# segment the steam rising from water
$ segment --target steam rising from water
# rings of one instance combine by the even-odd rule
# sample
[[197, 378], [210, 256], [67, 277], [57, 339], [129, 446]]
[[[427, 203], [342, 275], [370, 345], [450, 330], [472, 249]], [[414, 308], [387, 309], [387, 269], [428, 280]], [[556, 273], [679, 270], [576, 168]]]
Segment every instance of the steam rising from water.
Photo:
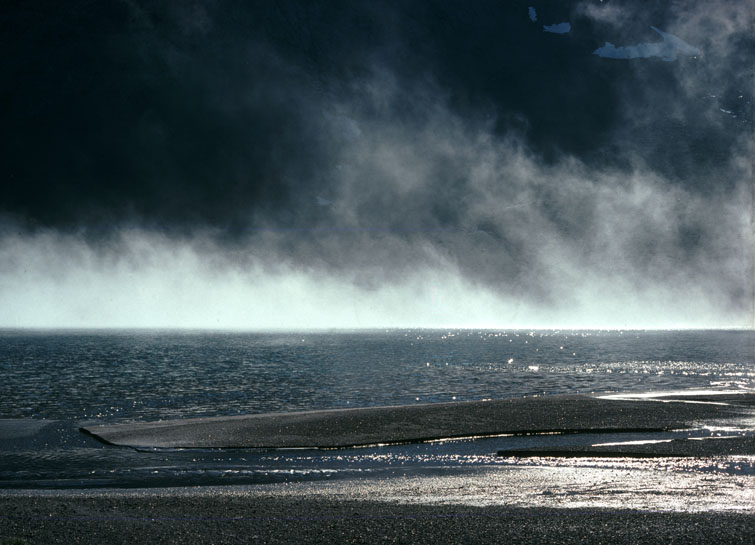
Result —
[[315, 270], [302, 271], [285, 262], [273, 266], [247, 254], [229, 263], [227, 252], [197, 238], [180, 243], [152, 234], [137, 231], [120, 234], [117, 252], [97, 252], [76, 237], [49, 234], [4, 239], [2, 250], [2, 286], [0, 301], [8, 327], [168, 327], [261, 329], [343, 327], [442, 327], [453, 325], [472, 327], [570, 327], [574, 328], [681, 327], [747, 327], [747, 308], [733, 314], [714, 284], [687, 283], [695, 274], [687, 270], [669, 270], [669, 282], [652, 281], [643, 286], [639, 279], [580, 267], [579, 259], [560, 259], [561, 268], [548, 269], [548, 274], [561, 275], [562, 292], [555, 291], [546, 298], [534, 298], [528, 290], [504, 285], [495, 290], [484, 283], [471, 281], [449, 257], [427, 250], [431, 261], [417, 263], [391, 282], [369, 286], [360, 281], [358, 269], [346, 276]]

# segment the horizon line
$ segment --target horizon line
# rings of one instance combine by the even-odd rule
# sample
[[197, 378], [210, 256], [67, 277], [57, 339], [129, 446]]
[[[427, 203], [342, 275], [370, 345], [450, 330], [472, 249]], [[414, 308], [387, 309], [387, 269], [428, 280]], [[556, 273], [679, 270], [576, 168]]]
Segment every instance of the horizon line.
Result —
[[482, 327], [462, 326], [382, 326], [330, 327], [269, 327], [263, 328], [189, 326], [10, 326], [0, 325], [0, 332], [13, 331], [55, 331], [59, 332], [92, 331], [102, 332], [109, 331], [157, 331], [180, 332], [218, 332], [241, 333], [307, 333], [401, 331], [411, 330], [420, 331], [445, 331], [449, 330], [476, 331], [598, 331], [604, 332], [617, 331], [732, 331], [755, 332], [755, 327], [734, 326], [712, 327], [639, 327], [635, 326], [625, 327], [575, 327], [571, 326], [535, 327], [530, 327], [519, 325], [507, 327], [503, 326], [486, 326]]

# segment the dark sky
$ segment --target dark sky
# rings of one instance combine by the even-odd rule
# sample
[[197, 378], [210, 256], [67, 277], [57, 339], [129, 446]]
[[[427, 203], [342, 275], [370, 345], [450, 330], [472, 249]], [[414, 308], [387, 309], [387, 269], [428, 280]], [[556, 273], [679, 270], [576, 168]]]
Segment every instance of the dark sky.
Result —
[[[15, 2], [2, 13], [3, 190], [0, 199], [0, 300], [13, 311], [0, 325], [182, 325], [250, 327], [301, 327], [327, 305], [321, 325], [366, 325], [555, 325], [597, 325], [623, 308], [615, 325], [752, 326], [752, 14], [745, 2], [624, 2], [412, 1], [155, 2], [127, 1]], [[689, 45], [668, 58], [605, 58], [593, 53], [607, 42], [619, 47], [665, 43], [651, 25]], [[246, 311], [205, 320], [201, 300], [229, 300]], [[150, 310], [137, 319], [113, 319], [128, 293]], [[545, 32], [544, 25], [571, 23], [566, 34]], [[301, 296], [315, 289], [327, 294], [327, 300]], [[278, 309], [272, 322], [265, 319], [270, 304]], [[176, 277], [186, 283], [176, 297]], [[87, 285], [98, 295], [87, 301]]]

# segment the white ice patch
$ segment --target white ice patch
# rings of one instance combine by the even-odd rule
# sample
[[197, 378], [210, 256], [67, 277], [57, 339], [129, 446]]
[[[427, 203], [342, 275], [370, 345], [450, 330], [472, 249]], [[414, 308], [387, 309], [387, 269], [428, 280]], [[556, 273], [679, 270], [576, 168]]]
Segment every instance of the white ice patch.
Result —
[[666, 443], [672, 442], [672, 439], [664, 439], [662, 440], [640, 440], [619, 442], [615, 442], [597, 443], [592, 445], [592, 447], [620, 446], [641, 445], [651, 444]]
[[699, 390], [683, 390], [659, 392], [632, 393], [620, 394], [612, 394], [597, 396], [601, 399], [626, 400], [644, 400], [662, 398], [685, 396], [714, 396], [738, 394], [744, 393], [740, 390], [707, 390], [701, 389]]

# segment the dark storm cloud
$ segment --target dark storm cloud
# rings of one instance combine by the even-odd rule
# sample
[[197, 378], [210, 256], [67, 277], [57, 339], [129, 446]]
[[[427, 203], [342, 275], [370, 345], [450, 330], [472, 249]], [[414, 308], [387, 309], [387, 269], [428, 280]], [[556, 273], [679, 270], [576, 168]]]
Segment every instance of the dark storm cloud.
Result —
[[[57, 13], [43, 13], [29, 21], [13, 25], [15, 47], [7, 104], [12, 138], [7, 149], [10, 182], [4, 207], [27, 216], [31, 223], [55, 227], [83, 226], [95, 231], [132, 221], [167, 230], [205, 223], [231, 229], [238, 221], [242, 226], [256, 210], [282, 206], [288, 199], [287, 177], [313, 170], [316, 141], [310, 110], [316, 90], [311, 76], [294, 65], [282, 65], [271, 50], [261, 47], [229, 13], [229, 24], [209, 21], [205, 10], [198, 25], [194, 14], [146, 5], [97, 3], [81, 5], [78, 10], [62, 5]], [[26, 5], [17, 14], [27, 15]]]
[[[43, 226], [96, 225], [98, 229], [111, 222], [135, 221], [160, 228], [192, 227], [205, 222], [226, 229], [249, 227], [258, 211], [272, 210], [281, 215], [281, 225], [290, 224], [300, 213], [291, 211], [302, 192], [316, 191], [325, 170], [332, 168], [330, 152], [342, 144], [323, 128], [323, 111], [380, 66], [409, 88], [432, 78], [447, 97], [446, 106], [465, 116], [498, 115], [497, 132], [520, 129], [532, 145], [548, 154], [587, 150], [610, 128], [613, 106], [611, 84], [597, 77], [598, 65], [580, 58], [580, 45], [574, 40], [557, 42], [527, 26], [525, 7], [497, 2], [484, 2], [462, 7], [451, 3], [263, 3], [251, 6], [211, 2], [175, 6], [152, 2], [98, 3], [77, 2], [50, 8], [24, 4], [9, 10], [5, 20], [9, 33], [4, 106], [8, 140], [4, 156], [8, 181], [2, 207]], [[412, 119], [415, 105], [396, 96], [388, 107], [392, 116]], [[386, 107], [363, 112], [364, 116], [385, 117]]]
[[[132, 242], [135, 236], [162, 250], [174, 243], [201, 256], [209, 268], [288, 270], [376, 291], [424, 270], [453, 270], [470, 283], [542, 308], [578, 304], [588, 292], [664, 294], [670, 297], [697, 294], [735, 312], [746, 312], [752, 298], [750, 132], [753, 113], [749, 67], [753, 47], [742, 9], [728, 3], [532, 2], [324, 2], [235, 3], [81, 2], [52, 7], [28, 2], [7, 10], [5, 25], [9, 53], [3, 58], [4, 188], [0, 203], [5, 229], [4, 255], [20, 257], [31, 246], [72, 248], [79, 236], [94, 249], [92, 268], [105, 268], [108, 254], [138, 271], [154, 252]], [[656, 59], [603, 59], [592, 53], [608, 41], [620, 46], [659, 41], [652, 25], [703, 51], [697, 58], [681, 55], [673, 62]], [[569, 21], [569, 34], [544, 33], [542, 25]], [[528, 6], [536, 7], [538, 23], [530, 20]]]

